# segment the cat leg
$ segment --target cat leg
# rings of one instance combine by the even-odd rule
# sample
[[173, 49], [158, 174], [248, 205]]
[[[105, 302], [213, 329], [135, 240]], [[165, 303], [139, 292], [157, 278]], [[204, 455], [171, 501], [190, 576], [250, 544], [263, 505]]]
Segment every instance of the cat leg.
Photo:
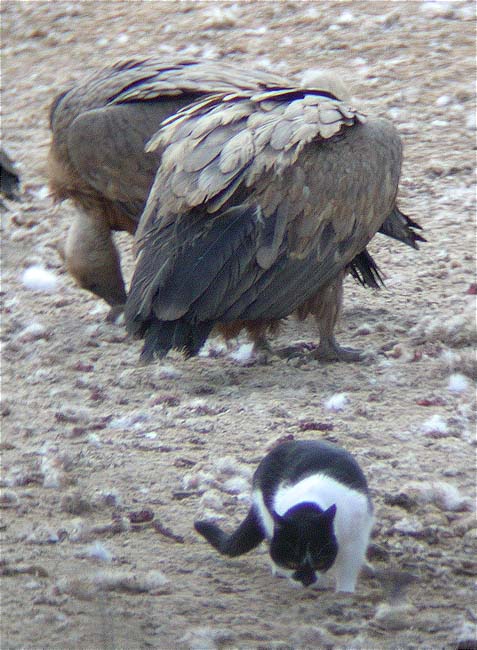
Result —
[[252, 507], [245, 519], [240, 525], [235, 532], [229, 535], [222, 531], [216, 524], [205, 521], [196, 521], [194, 524], [196, 531], [200, 534], [218, 551], [222, 554], [231, 557], [239, 556], [250, 551], [261, 543], [265, 537], [259, 521]]
[[334, 568], [334, 572], [336, 580], [336, 592], [343, 592], [354, 593], [359, 573], [366, 561], [366, 550], [368, 542], [368, 536], [363, 536], [363, 539], [356, 542], [350, 543], [339, 549]]

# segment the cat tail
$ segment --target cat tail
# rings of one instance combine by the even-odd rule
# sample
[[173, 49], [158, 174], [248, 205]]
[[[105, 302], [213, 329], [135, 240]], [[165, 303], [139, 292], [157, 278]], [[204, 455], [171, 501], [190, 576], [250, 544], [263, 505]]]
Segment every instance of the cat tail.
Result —
[[194, 524], [195, 530], [205, 538], [219, 553], [232, 557], [238, 556], [249, 552], [261, 543], [265, 537], [259, 521], [253, 509], [251, 509], [247, 516], [234, 533], [228, 535], [219, 528], [216, 524], [205, 521], [196, 521]]

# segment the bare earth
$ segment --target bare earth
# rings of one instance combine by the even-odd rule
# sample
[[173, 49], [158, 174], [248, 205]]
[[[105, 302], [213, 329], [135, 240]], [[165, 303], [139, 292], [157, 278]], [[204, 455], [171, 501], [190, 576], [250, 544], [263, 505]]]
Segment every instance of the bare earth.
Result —
[[[2, 140], [23, 175], [22, 203], [8, 202], [3, 228], [2, 475], [2, 648], [94, 649], [269, 648], [429, 649], [476, 648], [475, 577], [475, 406], [473, 388], [475, 377], [475, 189], [473, 182], [475, 135], [475, 30], [473, 2], [261, 2], [246, 3], [76, 2], [14, 2], [2, 1]], [[107, 309], [77, 287], [65, 273], [57, 250], [75, 210], [68, 202], [55, 211], [47, 194], [48, 107], [54, 96], [90, 70], [131, 55], [217, 56], [296, 75], [318, 67], [340, 70], [363, 111], [391, 118], [403, 136], [405, 156], [399, 206], [423, 225], [428, 242], [417, 252], [378, 236], [370, 248], [387, 277], [385, 291], [365, 291], [348, 280], [339, 341], [371, 351], [369, 362], [350, 365], [273, 361], [268, 365], [245, 365], [215, 343], [211, 353], [186, 362], [177, 354], [146, 368], [137, 365], [140, 342], [128, 340], [121, 326], [104, 323]], [[233, 561], [220, 557], [192, 530], [196, 516], [215, 517], [230, 531], [246, 512], [250, 476], [271, 443], [286, 436], [333, 440], [356, 454], [368, 476], [377, 512], [370, 558], [381, 579], [362, 575], [355, 596], [298, 588], [270, 574], [265, 547]], [[35, 263], [44, 265], [58, 277], [58, 288], [52, 293], [32, 291], [22, 283], [22, 271]], [[301, 324], [288, 320], [273, 345], [317, 341], [313, 320]], [[128, 278], [132, 267], [131, 239], [120, 236]], [[325, 403], [332, 395], [341, 394], [342, 410], [332, 411]]]

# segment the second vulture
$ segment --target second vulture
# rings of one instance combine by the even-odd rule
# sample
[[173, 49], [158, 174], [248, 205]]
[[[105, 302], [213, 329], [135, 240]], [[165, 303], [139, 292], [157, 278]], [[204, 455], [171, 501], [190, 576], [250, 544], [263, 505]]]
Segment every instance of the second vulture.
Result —
[[400, 137], [392, 124], [383, 119], [369, 119], [328, 91], [288, 87], [271, 87], [257, 91], [233, 91], [204, 99], [168, 119], [149, 145], [148, 151], [162, 150], [162, 163], [151, 190], [140, 227], [138, 257], [125, 312], [128, 331], [145, 339], [141, 358], [146, 362], [175, 348], [189, 356], [197, 354], [215, 325], [227, 336], [236, 335], [244, 326], [257, 342], [284, 317], [296, 312], [301, 318], [313, 313], [317, 318], [321, 337], [316, 358], [353, 360], [361, 358], [359, 351], [339, 347], [333, 332], [340, 311], [344, 273], [379, 230], [392, 236], [396, 230], [399, 238], [414, 246], [420, 237], [411, 229], [419, 226], [400, 213], [396, 205], [402, 153]]

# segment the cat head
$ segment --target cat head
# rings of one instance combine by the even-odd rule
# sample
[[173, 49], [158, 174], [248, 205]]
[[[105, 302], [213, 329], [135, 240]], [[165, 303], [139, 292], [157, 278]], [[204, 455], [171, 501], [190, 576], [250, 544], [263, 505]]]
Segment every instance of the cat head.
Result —
[[336, 558], [338, 547], [333, 527], [333, 523], [336, 512], [336, 504], [324, 511], [315, 504], [311, 503], [300, 503], [287, 511], [283, 516], [273, 513], [274, 523], [274, 532], [270, 545], [270, 554], [273, 561], [281, 567], [294, 571], [293, 579], [301, 582], [305, 587], [316, 581], [315, 571], [325, 572], [330, 569]]

